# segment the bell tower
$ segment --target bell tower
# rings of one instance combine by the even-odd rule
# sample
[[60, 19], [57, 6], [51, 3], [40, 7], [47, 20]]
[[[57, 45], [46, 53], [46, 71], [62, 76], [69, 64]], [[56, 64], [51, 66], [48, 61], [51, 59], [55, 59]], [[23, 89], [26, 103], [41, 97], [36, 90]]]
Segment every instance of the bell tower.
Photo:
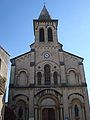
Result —
[[58, 20], [56, 19], [51, 19], [51, 16], [49, 14], [48, 9], [47, 11], [45, 4], [42, 10], [38, 19], [34, 19], [33, 22], [34, 28], [35, 42], [35, 46], [44, 46], [42, 45], [47, 46], [55, 46], [53, 47], [57, 46], [58, 42], [57, 31]]

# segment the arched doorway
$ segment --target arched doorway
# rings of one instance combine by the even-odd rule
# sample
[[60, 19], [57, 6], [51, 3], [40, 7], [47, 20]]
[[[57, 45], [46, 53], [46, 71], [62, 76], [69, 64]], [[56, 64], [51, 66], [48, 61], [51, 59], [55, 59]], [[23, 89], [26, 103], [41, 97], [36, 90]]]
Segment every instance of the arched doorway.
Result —
[[42, 120], [55, 120], [55, 110], [52, 108], [44, 108], [42, 111]]
[[[35, 104], [35, 108], [34, 106], [35, 110], [34, 109], [35, 113], [35, 120], [63, 120], [63, 113], [62, 115], [63, 111], [63, 107], [62, 109], [60, 103], [61, 105], [61, 99], [62, 95], [57, 91], [53, 89], [44, 89], [40, 91], [36, 94], [35, 101], [36, 101]], [[58, 96], [60, 97], [57, 97]]]
[[41, 117], [42, 115], [41, 120], [56, 120], [56, 113], [57, 115], [56, 110], [56, 105], [55, 101], [51, 98], [46, 98], [42, 100], [41, 105]]

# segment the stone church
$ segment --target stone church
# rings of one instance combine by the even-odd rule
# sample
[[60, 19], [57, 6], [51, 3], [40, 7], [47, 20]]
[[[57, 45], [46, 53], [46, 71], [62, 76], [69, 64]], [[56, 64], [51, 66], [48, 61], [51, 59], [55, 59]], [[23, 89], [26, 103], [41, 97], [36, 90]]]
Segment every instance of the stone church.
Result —
[[8, 105], [12, 107], [14, 109], [16, 116], [16, 120], [89, 120], [89, 104], [87, 87], [84, 70], [83, 62], [83, 58], [63, 50], [63, 46], [58, 40], [57, 30], [58, 24], [58, 20], [56, 19], [52, 19], [45, 5], [44, 6], [42, 10], [38, 19], [33, 19], [34, 33], [35, 39], [34, 43], [30, 45], [31, 49], [29, 52], [23, 54], [12, 59], [11, 60], [11, 73], [9, 89], [9, 100]]

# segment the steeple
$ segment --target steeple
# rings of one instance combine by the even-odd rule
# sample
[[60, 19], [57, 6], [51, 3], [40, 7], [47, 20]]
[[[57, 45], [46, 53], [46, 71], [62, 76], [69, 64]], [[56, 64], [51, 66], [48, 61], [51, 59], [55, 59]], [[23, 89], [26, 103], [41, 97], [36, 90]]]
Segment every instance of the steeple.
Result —
[[47, 9], [46, 8], [45, 4], [42, 10], [38, 19], [39, 20], [51, 20], [51, 18]]
[[34, 29], [35, 41], [35, 46], [37, 46], [42, 47], [44, 44], [44, 48], [46, 46], [50, 46], [48, 47], [53, 46], [58, 46], [58, 41], [57, 30], [58, 20], [57, 19], [53, 19], [51, 18], [49, 13], [45, 5], [44, 5], [42, 10], [41, 11], [41, 12], [38, 19], [34, 19], [33, 22]]

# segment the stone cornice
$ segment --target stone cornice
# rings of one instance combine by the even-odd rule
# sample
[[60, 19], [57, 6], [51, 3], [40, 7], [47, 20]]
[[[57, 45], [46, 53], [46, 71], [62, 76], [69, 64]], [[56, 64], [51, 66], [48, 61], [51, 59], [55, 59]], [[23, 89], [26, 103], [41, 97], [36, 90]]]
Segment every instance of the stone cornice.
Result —
[[57, 88], [64, 87], [68, 88], [79, 87], [77, 88], [82, 87], [87, 87], [87, 84], [85, 83], [80, 84], [82, 85], [72, 85], [64, 83], [56, 85], [37, 85], [31, 84], [27, 86], [19, 86], [13, 85], [13, 84], [8, 87], [13, 88], [21, 88], [19, 89], [26, 88]]

